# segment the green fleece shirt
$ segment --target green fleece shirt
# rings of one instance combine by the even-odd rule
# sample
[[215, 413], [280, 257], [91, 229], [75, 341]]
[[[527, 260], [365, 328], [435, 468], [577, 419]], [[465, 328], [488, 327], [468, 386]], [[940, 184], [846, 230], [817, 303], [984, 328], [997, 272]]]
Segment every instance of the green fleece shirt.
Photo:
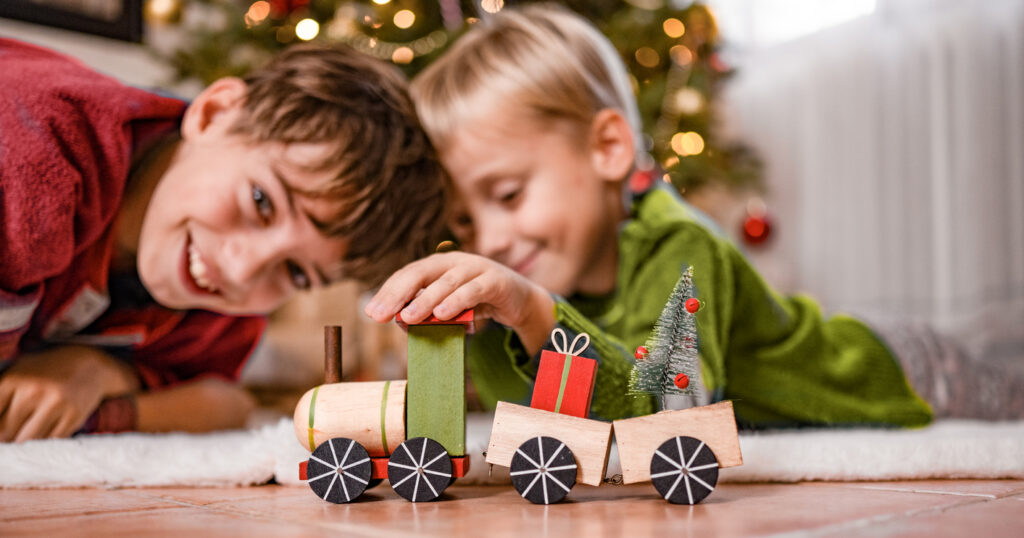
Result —
[[[590, 415], [609, 420], [655, 412], [654, 398], [628, 395], [629, 372], [633, 364], [633, 350], [647, 340], [680, 275], [689, 266], [693, 266], [696, 295], [703, 303], [696, 315], [703, 380], [716, 399], [732, 400], [739, 423], [746, 427], [771, 427], [856, 424], [918, 426], [931, 422], [931, 409], [912, 389], [890, 351], [862, 322], [847, 316], [824, 318], [817, 304], [807, 296], [782, 297], [771, 289], [734, 245], [711, 230], [701, 215], [666, 188], [654, 188], [635, 198], [629, 217], [620, 228], [617, 289], [607, 297], [572, 297], [567, 300], [556, 297], [556, 321], [570, 333], [587, 332], [592, 342], [585, 355], [600, 361]], [[529, 357], [513, 331], [494, 323], [470, 339], [467, 366], [483, 406], [493, 408], [499, 400], [528, 404], [540, 354]]]

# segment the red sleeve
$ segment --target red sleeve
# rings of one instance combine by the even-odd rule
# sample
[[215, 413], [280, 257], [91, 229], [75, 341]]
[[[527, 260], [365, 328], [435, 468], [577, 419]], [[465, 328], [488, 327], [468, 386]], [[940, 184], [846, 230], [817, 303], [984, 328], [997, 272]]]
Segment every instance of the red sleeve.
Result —
[[132, 361], [138, 370], [143, 384], [148, 388], [172, 385], [182, 381], [209, 375], [220, 377], [227, 380], [237, 380], [244, 364], [259, 342], [266, 325], [266, 319], [262, 317], [232, 317], [204, 311], [189, 311], [185, 317], [172, 331], [153, 342], [140, 346], [133, 351]]
[[[155, 96], [94, 72], [77, 61], [45, 49], [7, 39], [0, 39], [0, 226], [0, 361], [12, 358], [33, 317], [43, 310], [38, 304], [56, 300], [53, 289], [76, 290], [81, 282], [68, 282], [68, 272], [77, 256], [101, 241], [117, 215], [130, 166], [132, 150], [139, 128], [154, 121], [176, 121], [185, 107], [182, 101]], [[64, 279], [55, 289], [55, 279]]]

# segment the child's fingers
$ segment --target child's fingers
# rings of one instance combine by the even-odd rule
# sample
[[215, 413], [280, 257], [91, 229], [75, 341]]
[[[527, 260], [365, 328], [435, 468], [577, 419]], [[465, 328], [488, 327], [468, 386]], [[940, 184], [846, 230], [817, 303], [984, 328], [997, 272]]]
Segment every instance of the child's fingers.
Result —
[[426, 286], [439, 278], [456, 264], [454, 258], [442, 254], [432, 256], [412, 263], [401, 269], [388, 278], [368, 304], [364, 310], [367, 315], [378, 322], [387, 322], [396, 314]]
[[[414, 299], [402, 309], [401, 314], [403, 321], [407, 323], [417, 323], [430, 316], [435, 307], [453, 292], [465, 283], [473, 279], [478, 273], [473, 268], [462, 266], [454, 266], [431, 283]], [[441, 319], [449, 319], [446, 317], [437, 316]]]
[[479, 309], [490, 302], [493, 289], [493, 283], [486, 273], [476, 276], [472, 279], [465, 282], [446, 296], [433, 310], [434, 315], [440, 319], [448, 319], [469, 308]]
[[18, 393], [15, 393], [0, 418], [0, 441], [13, 441], [24, 423], [29, 417], [33, 409], [30, 401], [27, 405], [18, 398]]
[[49, 434], [59, 417], [53, 405], [47, 405], [49, 406], [37, 408], [33, 414], [24, 422], [14, 439], [15, 442], [22, 442], [34, 439], [39, 439], [49, 437]]
[[76, 413], [67, 412], [59, 419], [54, 427], [51, 431], [48, 436], [52, 438], [65, 438], [69, 437], [79, 429], [81, 428], [85, 421], [78, 417]]

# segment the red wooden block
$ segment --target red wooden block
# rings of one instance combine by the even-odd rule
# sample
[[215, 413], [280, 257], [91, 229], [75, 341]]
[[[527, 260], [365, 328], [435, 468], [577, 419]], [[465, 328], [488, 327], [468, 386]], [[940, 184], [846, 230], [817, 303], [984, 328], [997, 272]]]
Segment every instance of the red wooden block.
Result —
[[460, 456], [458, 457], [451, 457], [453, 477], [458, 478], [466, 476], [470, 469], [470, 456]]
[[384, 457], [372, 457], [371, 462], [372, 466], [371, 479], [388, 479], [388, 466], [389, 456]]
[[[531, 401], [531, 408], [540, 409], [584, 418], [588, 415], [596, 378], [597, 364], [595, 360], [569, 354], [570, 366], [563, 385], [563, 376], [565, 372], [566, 354], [545, 350], [541, 354], [540, 363]], [[561, 391], [561, 402], [557, 401]]]
[[304, 481], [308, 479], [307, 472], [307, 468], [308, 460], [305, 460], [299, 463], [299, 479]]
[[[467, 334], [472, 334], [474, 327], [474, 314], [472, 309], [468, 309], [450, 320], [441, 320], [432, 315], [424, 320], [412, 325], [465, 325]], [[400, 313], [395, 316], [396, 322], [403, 328], [407, 328], [408, 324], [403, 321]]]

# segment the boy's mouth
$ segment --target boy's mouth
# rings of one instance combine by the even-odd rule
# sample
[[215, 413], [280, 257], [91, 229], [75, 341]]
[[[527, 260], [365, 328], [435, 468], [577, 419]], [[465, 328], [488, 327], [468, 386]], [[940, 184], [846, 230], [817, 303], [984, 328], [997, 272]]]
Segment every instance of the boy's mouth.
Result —
[[540, 247], [530, 252], [511, 266], [514, 271], [520, 274], [524, 274], [531, 269], [540, 252]]
[[185, 277], [186, 282], [194, 293], [216, 293], [219, 289], [211, 280], [208, 267], [189, 236], [187, 240], [186, 256]]

